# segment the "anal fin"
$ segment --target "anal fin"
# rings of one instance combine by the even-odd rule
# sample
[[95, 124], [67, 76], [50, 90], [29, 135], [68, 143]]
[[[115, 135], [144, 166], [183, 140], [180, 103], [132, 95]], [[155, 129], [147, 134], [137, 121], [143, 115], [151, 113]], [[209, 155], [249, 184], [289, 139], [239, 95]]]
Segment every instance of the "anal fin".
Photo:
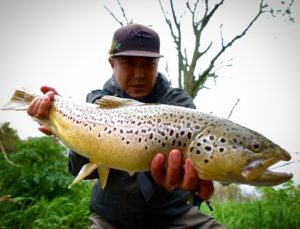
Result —
[[106, 167], [100, 166], [97, 167], [98, 172], [101, 185], [101, 188], [104, 189], [106, 185], [108, 176], [110, 171], [110, 169]]
[[68, 186], [68, 188], [71, 188], [72, 186], [80, 181], [89, 175], [97, 168], [97, 164], [95, 163], [88, 163], [84, 165], [81, 169], [77, 176], [73, 181], [71, 185]]

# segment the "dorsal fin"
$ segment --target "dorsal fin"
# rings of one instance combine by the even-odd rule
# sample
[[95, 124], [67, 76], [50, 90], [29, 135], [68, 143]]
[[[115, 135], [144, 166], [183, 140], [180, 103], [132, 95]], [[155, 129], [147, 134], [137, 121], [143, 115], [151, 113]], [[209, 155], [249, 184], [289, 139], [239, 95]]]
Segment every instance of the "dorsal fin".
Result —
[[101, 109], [111, 109], [123, 107], [130, 106], [137, 106], [144, 105], [144, 103], [138, 101], [133, 99], [126, 99], [113, 96], [104, 95], [102, 98], [95, 101], [95, 104], [99, 105]]

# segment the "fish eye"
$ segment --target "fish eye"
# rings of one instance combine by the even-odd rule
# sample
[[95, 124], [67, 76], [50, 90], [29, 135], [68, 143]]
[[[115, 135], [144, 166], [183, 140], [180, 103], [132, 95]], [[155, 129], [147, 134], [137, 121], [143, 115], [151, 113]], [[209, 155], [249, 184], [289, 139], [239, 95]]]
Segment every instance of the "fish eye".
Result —
[[260, 145], [258, 143], [254, 143], [253, 142], [252, 147], [254, 151], [258, 151], [260, 149]]

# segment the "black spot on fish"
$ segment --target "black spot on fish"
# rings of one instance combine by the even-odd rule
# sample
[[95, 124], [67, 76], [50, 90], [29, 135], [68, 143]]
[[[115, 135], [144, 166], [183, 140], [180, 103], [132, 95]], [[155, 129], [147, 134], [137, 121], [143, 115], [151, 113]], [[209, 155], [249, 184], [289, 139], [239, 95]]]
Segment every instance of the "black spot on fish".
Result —
[[201, 145], [201, 143], [198, 142], [197, 145], [199, 148]]
[[180, 134], [180, 135], [184, 135], [185, 133], [185, 131], [181, 131]]
[[127, 140], [126, 144], [130, 144], [129, 140], [128, 142]]
[[219, 148], [219, 152], [221, 153], [224, 152], [224, 148]]
[[99, 139], [101, 137], [101, 133], [99, 132], [97, 136]]
[[197, 149], [196, 154], [200, 154], [201, 152], [202, 151], [198, 150]]
[[111, 134], [112, 131], [110, 130], [109, 129], [108, 134]]
[[204, 149], [207, 151], [211, 151], [213, 149], [209, 146], [206, 146]]
[[162, 147], [165, 147], [167, 145], [164, 143], [162, 143]]
[[188, 139], [191, 139], [192, 135], [191, 131], [190, 133], [189, 131], [187, 135]]
[[214, 140], [214, 136], [212, 135], [210, 135], [209, 138], [210, 140]]
[[237, 139], [235, 138], [234, 138], [231, 140], [235, 143], [237, 143]]
[[204, 161], [204, 163], [208, 163], [209, 162], [206, 158]]
[[142, 139], [140, 137], [138, 140], [139, 144], [140, 143]]
[[225, 138], [221, 138], [220, 141], [221, 143], [225, 143], [226, 141], [226, 139]]
[[163, 131], [159, 131], [159, 133], [163, 136], [165, 136], [165, 132]]
[[211, 159], [213, 159], [213, 156], [210, 156]]
[[153, 133], [150, 133], [149, 137], [150, 141], [153, 137]]
[[147, 148], [149, 147], [145, 146], [145, 150], [149, 149]]
[[194, 148], [192, 146], [190, 149], [190, 152], [192, 152]]
[[177, 144], [179, 148], [182, 144], [182, 142], [180, 141], [178, 141], [178, 144]]
[[172, 141], [172, 146], [174, 146], [176, 142], [175, 139]]

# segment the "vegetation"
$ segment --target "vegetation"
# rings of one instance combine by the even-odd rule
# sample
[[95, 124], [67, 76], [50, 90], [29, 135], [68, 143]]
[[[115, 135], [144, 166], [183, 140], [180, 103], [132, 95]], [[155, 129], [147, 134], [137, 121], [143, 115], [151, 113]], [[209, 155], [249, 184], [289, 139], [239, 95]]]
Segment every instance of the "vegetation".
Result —
[[9, 154], [9, 160], [20, 166], [14, 166], [1, 157], [0, 162], [0, 228], [83, 228], [87, 228], [89, 212], [88, 207], [90, 193], [90, 184], [87, 182], [82, 182], [71, 189], [67, 188], [73, 178], [67, 171], [67, 158], [65, 154], [65, 148], [54, 139], [50, 137], [39, 137], [30, 139], [26, 141], [17, 143], [15, 147], [15, 152]]
[[9, 122], [4, 122], [4, 123], [0, 125], [0, 144], [7, 154], [8, 153], [12, 152], [16, 149], [14, 147], [16, 143], [21, 141], [17, 133], [17, 130], [14, 129], [9, 127]]
[[[49, 137], [40, 137], [21, 141], [17, 138], [14, 146], [15, 151], [8, 154], [9, 159], [13, 164], [8, 162], [1, 153], [0, 156], [0, 229], [24, 229], [32, 228], [36, 229], [61, 228], [65, 229], [70, 228], [87, 228], [89, 212], [88, 207], [91, 188], [91, 184], [87, 181], [83, 181], [69, 189], [67, 188], [73, 179], [69, 174], [67, 170], [67, 164], [66, 149], [53, 138]], [[205, 204], [201, 204], [201, 211], [210, 214], [229, 229], [242, 228], [300, 228], [300, 187], [296, 187], [292, 182], [287, 182], [281, 189], [269, 188], [263, 188], [257, 189], [258, 193], [257, 197], [249, 196], [245, 197], [237, 185], [221, 186], [216, 186], [216, 192], [212, 201], [214, 207], [214, 211], [210, 212]]]
[[229, 229], [237, 229], [241, 228], [254, 229], [258, 228], [261, 229], [267, 228], [278, 229], [300, 228], [300, 217], [299, 219], [300, 211], [300, 188], [295, 186], [292, 182], [286, 182], [281, 189], [277, 189], [269, 187], [267, 188], [261, 188], [257, 189], [261, 196], [258, 200], [258, 198], [239, 202], [234, 201], [216, 202], [214, 204], [214, 211], [210, 212], [204, 204], [201, 206], [201, 210], [211, 215], [219, 222], [225, 225]]

